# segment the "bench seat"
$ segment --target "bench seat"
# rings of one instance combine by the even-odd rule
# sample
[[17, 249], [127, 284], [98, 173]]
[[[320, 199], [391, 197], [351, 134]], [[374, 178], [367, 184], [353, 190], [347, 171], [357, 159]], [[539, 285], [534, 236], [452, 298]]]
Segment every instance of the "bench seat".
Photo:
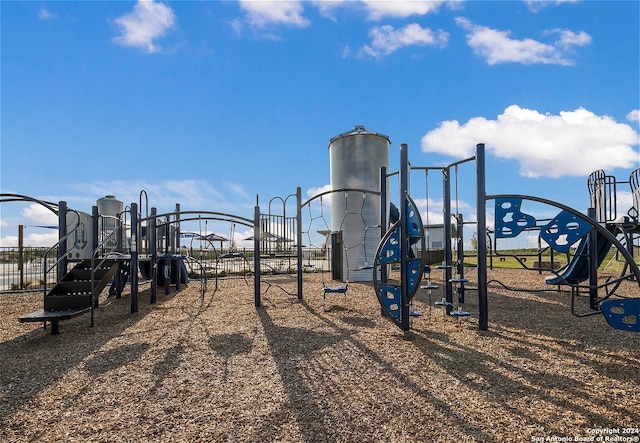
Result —
[[58, 322], [62, 320], [68, 320], [77, 316], [82, 315], [91, 311], [91, 308], [81, 308], [83, 309], [67, 310], [42, 310], [23, 315], [18, 318], [21, 323], [28, 322], [45, 322], [45, 327], [47, 321], [51, 322], [51, 334], [58, 334], [59, 330], [58, 326]]

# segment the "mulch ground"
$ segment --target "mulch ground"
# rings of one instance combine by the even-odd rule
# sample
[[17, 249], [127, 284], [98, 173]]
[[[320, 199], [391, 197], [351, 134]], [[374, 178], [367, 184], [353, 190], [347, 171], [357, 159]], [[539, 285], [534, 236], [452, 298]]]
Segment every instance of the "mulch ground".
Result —
[[[415, 298], [414, 308], [423, 315], [412, 318], [411, 332], [404, 333], [382, 316], [371, 284], [351, 283], [346, 296], [333, 295], [323, 308], [321, 274], [304, 274], [304, 301], [288, 295], [295, 292], [295, 281], [286, 277], [264, 277], [272, 285], [262, 298], [263, 307], [254, 308], [252, 287], [239, 280], [221, 282], [215, 291], [212, 283], [202, 298], [198, 281], [166, 296], [161, 289], [157, 304], [149, 305], [149, 285], [141, 285], [139, 313], [130, 314], [130, 297], [104, 300], [95, 314], [95, 326], [90, 328], [88, 315], [60, 323], [60, 335], [51, 335], [37, 323], [18, 323], [17, 316], [42, 308], [41, 293], [0, 294], [0, 441], [99, 442], [474, 442], [597, 441], [598, 436], [638, 438], [640, 425], [640, 334], [611, 329], [601, 315], [579, 318], [570, 313], [568, 293], [544, 291], [543, 276], [527, 271], [489, 271], [489, 280], [498, 279], [508, 287], [527, 288], [525, 293], [490, 283], [488, 331], [478, 331], [476, 291], [467, 289], [464, 308], [473, 314], [459, 321], [443, 314], [433, 303], [441, 298], [440, 289], [429, 295], [423, 289]], [[631, 295], [639, 297], [638, 285], [628, 287]]]

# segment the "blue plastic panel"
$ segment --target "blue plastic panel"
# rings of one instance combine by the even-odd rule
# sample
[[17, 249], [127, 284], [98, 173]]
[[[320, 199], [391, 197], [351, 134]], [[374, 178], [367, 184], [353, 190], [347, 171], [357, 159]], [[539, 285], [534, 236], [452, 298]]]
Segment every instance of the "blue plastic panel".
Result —
[[423, 228], [422, 221], [417, 208], [415, 204], [411, 198], [408, 195], [405, 201], [405, 214], [407, 222], [407, 236], [412, 237], [422, 238], [423, 234]]
[[399, 286], [383, 284], [379, 286], [379, 291], [378, 298], [386, 312], [394, 321], [397, 325], [401, 325], [401, 289]]
[[586, 221], [566, 211], [561, 211], [558, 215], [551, 220], [548, 224], [541, 228], [540, 233], [540, 237], [552, 248], [556, 251], [563, 253], [568, 252], [571, 246], [587, 234], [592, 229], [592, 225]]
[[630, 299], [607, 300], [600, 303], [600, 309], [610, 326], [616, 329], [631, 331], [640, 332], [640, 298]]
[[421, 279], [421, 270], [422, 262], [420, 258], [416, 258], [407, 261], [406, 274], [407, 272], [406, 279], [409, 296], [410, 299], [414, 295], [418, 285]]
[[382, 246], [378, 259], [378, 263], [382, 264], [399, 263], [401, 260], [400, 226], [398, 222], [392, 229], [391, 233]]
[[[402, 251], [402, 225], [406, 226], [406, 237], [407, 244], [412, 246], [421, 241], [424, 245], [424, 230], [418, 209], [412, 199], [408, 195], [404, 203], [401, 217], [384, 236], [376, 254], [374, 275], [378, 275], [375, 269], [380, 265], [398, 264], [403, 262]], [[374, 283], [379, 301], [386, 315], [398, 326], [402, 328], [403, 313], [407, 312], [409, 305], [402, 307], [403, 287], [406, 282], [407, 299], [411, 300], [418, 288], [423, 272], [423, 264], [422, 257], [418, 258], [413, 257], [414, 253], [412, 249], [405, 252], [411, 257], [403, 257], [407, 266], [403, 266], [402, 284], [392, 284], [382, 283], [376, 278]]]
[[524, 229], [536, 226], [536, 221], [534, 217], [530, 215], [521, 212], [522, 198], [497, 198], [495, 201], [495, 236], [498, 238], [512, 238], [518, 236]]

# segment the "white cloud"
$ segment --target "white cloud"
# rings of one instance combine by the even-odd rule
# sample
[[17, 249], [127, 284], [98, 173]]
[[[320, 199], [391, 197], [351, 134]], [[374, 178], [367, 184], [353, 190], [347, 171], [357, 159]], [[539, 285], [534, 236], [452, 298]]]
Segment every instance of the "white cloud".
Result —
[[636, 109], [637, 110], [633, 110], [627, 114], [626, 118], [628, 119], [626, 120], [633, 122], [637, 124], [640, 124], [640, 110]]
[[618, 209], [618, 214], [626, 214], [629, 209], [633, 207], [633, 196], [631, 192], [618, 189], [616, 189], [616, 195], [615, 199], [616, 201], [616, 205]]
[[[124, 208], [128, 208], [131, 203], [140, 203], [141, 190], [145, 190], [148, 200], [143, 197], [138, 211], [145, 217], [152, 207], [156, 207], [159, 214], [173, 212], [178, 202], [182, 211], [219, 211], [229, 214], [234, 214], [240, 217], [252, 219], [255, 202], [241, 186], [230, 182], [223, 182], [224, 189], [220, 191], [204, 180], [186, 179], [188, 180], [169, 180], [160, 182], [132, 181], [116, 180], [74, 184], [73, 188], [77, 191], [76, 195], [57, 198], [67, 201], [69, 208], [91, 214], [91, 206], [96, 205], [97, 199], [106, 195], [113, 195], [123, 203]], [[34, 246], [50, 246], [57, 241], [57, 230], [52, 230], [36, 235], [28, 232], [38, 226], [57, 226], [58, 220], [55, 214], [41, 205], [32, 203], [20, 210], [20, 216], [8, 218], [5, 213], [0, 221], [1, 231], [0, 246], [17, 246], [17, 224], [23, 224], [29, 227], [25, 233], [25, 245]], [[228, 222], [222, 224], [228, 230]]]
[[149, 53], [158, 53], [162, 49], [154, 43], [154, 40], [163, 36], [170, 30], [174, 28], [176, 22], [176, 18], [172, 9], [163, 3], [152, 1], [154, 0], [139, 0], [132, 11], [114, 20], [120, 29], [121, 33], [118, 37], [114, 38], [115, 42], [121, 45], [140, 48]]
[[349, 0], [314, 0], [310, 3], [319, 11], [320, 15], [333, 21], [337, 21], [335, 16], [334, 11], [345, 6], [351, 5], [354, 3]]
[[435, 32], [427, 28], [422, 28], [418, 23], [411, 23], [398, 30], [389, 25], [385, 25], [378, 27], [374, 27], [369, 30], [369, 35], [371, 43], [362, 47], [359, 52], [359, 56], [366, 57], [380, 58], [382, 56], [387, 55], [403, 47], [416, 45], [420, 46], [429, 45], [437, 45], [442, 46], [446, 44], [448, 40], [448, 34], [441, 30]]
[[38, 12], [38, 18], [41, 20], [53, 20], [57, 18], [57, 16], [53, 13], [43, 7], [42, 6]]
[[[454, 10], [462, 4], [461, 0], [442, 1], [438, 0], [412, 0], [408, 1], [368, 0], [355, 1], [349, 0], [314, 0], [310, 1], [298, 0], [294, 1], [276, 0], [239, 0], [239, 4], [246, 14], [245, 21], [254, 29], [260, 29], [274, 25], [282, 25], [303, 28], [310, 26], [310, 20], [303, 16], [304, 5], [308, 4], [317, 9], [319, 15], [334, 21], [338, 20], [336, 12], [343, 8], [358, 10], [365, 13], [369, 20], [380, 20], [384, 18], [404, 18], [416, 15], [422, 16], [431, 13], [437, 12], [444, 3]], [[241, 30], [241, 24], [237, 19], [230, 23], [238, 34]], [[266, 35], [271, 38], [276, 38], [271, 34]]]
[[584, 46], [588, 45], [592, 42], [592, 38], [590, 35], [583, 31], [576, 33], [572, 31], [564, 29], [554, 29], [546, 32], [547, 35], [559, 34], [559, 37], [556, 43], [558, 47], [567, 50], [571, 50], [573, 46]]
[[[51, 232], [30, 232], [27, 228], [23, 240], [23, 245], [26, 247], [49, 247], [57, 243], [58, 239], [58, 235], [57, 230], [51, 230]], [[0, 238], [0, 247], [18, 247], [18, 236], [10, 235]]]
[[[176, 203], [180, 204], [182, 210], [221, 210], [238, 209], [246, 203], [248, 208], [245, 215], [252, 216], [250, 201], [243, 202], [240, 206], [237, 200], [232, 202], [228, 200], [228, 195], [212, 187], [208, 182], [202, 180], [188, 179], [186, 180], [169, 180], [160, 182], [132, 181], [117, 180], [113, 181], [100, 181], [89, 183], [80, 183], [74, 186], [83, 196], [91, 195], [90, 199], [84, 198], [86, 207], [72, 207], [90, 213], [90, 206], [94, 204], [96, 199], [105, 195], [115, 195], [117, 199], [123, 201], [125, 207], [134, 202], [139, 204], [141, 191], [146, 191], [149, 207], [156, 207], [159, 213], [174, 211]], [[144, 214], [147, 202], [143, 196], [141, 210]]]
[[525, 3], [530, 11], [534, 13], [538, 12], [542, 9], [552, 5], [560, 5], [566, 3], [577, 3], [577, 0], [525, 0]]
[[308, 189], [306, 193], [309, 199], [316, 196], [325, 192], [328, 192], [332, 190], [332, 188], [330, 184], [325, 184], [325, 185], [318, 187]]
[[310, 25], [310, 21], [306, 18], [302, 16], [303, 8], [302, 2], [298, 1], [250, 0], [239, 0], [240, 7], [245, 11], [247, 22], [252, 26], [258, 28], [263, 28], [272, 25], [284, 25], [304, 28]]
[[483, 26], [475, 25], [465, 17], [457, 17], [456, 22], [459, 26], [468, 31], [467, 36], [467, 42], [476, 54], [485, 58], [489, 65], [504, 63], [543, 64], [570, 65], [575, 64], [568, 56], [575, 46], [584, 46], [591, 43], [591, 36], [584, 32], [575, 33], [569, 30], [556, 29], [545, 32], [545, 35], [558, 35], [557, 40], [549, 44], [528, 38], [520, 40], [510, 38], [511, 31], [502, 31]]
[[361, 0], [368, 13], [368, 17], [373, 20], [379, 20], [386, 17], [399, 18], [405, 18], [414, 15], [425, 15], [437, 11], [445, 1], [427, 0], [399, 1], [379, 0]]
[[583, 108], [561, 112], [557, 115], [546, 114], [512, 105], [494, 120], [489, 120], [483, 117], [476, 117], [461, 125], [455, 120], [442, 122], [438, 128], [427, 133], [422, 139], [422, 151], [427, 152], [437, 152], [457, 157], [471, 157], [476, 143], [485, 143], [487, 151], [500, 158], [513, 159], [519, 162], [521, 176], [540, 177], [584, 176], [597, 169], [631, 168], [637, 166], [640, 153], [633, 147], [638, 145], [638, 133], [627, 124], [619, 123], [607, 116], [599, 116]]
[[426, 198], [418, 198], [414, 200], [415, 203], [420, 212], [423, 224], [434, 225], [443, 223], [443, 198], [435, 199], [428, 196], [428, 203]]
[[57, 229], [46, 229], [43, 233], [42, 228], [49, 227], [57, 227], [58, 223], [58, 219], [57, 215], [48, 209], [41, 205], [36, 203], [30, 203], [20, 211], [21, 219], [12, 218], [11, 222], [4, 220], [0, 221], [0, 225], [3, 233], [11, 232], [11, 235], [6, 235], [0, 238], [0, 246], [5, 247], [18, 247], [17, 224], [25, 225], [23, 245], [31, 247], [50, 247], [58, 241]]
[[246, 199], [250, 199], [248, 194], [242, 185], [230, 182], [223, 182], [224, 186], [230, 190], [233, 194], [237, 195]]
[[22, 216], [28, 220], [25, 224], [33, 224], [51, 226], [58, 226], [58, 219], [57, 215], [50, 210], [39, 204], [35, 203], [29, 205], [20, 212]]

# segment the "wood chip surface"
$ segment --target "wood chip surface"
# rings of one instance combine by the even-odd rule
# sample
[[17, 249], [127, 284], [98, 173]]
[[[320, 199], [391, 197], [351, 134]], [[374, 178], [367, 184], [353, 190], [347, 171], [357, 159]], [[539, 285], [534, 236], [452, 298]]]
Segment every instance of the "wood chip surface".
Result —
[[[323, 308], [321, 287], [327, 275], [304, 274], [304, 301], [288, 294], [296, 292], [295, 278], [264, 276], [271, 285], [262, 298], [263, 307], [254, 308], [253, 288], [240, 279], [220, 281], [216, 290], [211, 282], [203, 298], [197, 280], [168, 295], [159, 287], [157, 304], [149, 305], [150, 285], [140, 285], [139, 313], [130, 314], [130, 297], [102, 299], [93, 328], [88, 315], [60, 323], [60, 335], [52, 335], [38, 323], [18, 323], [18, 316], [42, 308], [42, 293], [0, 294], [0, 442], [525, 442], [598, 437], [608, 430], [632, 431], [640, 426], [640, 334], [610, 329], [602, 315], [579, 318], [570, 314], [570, 293], [549, 291], [542, 276], [530, 271], [489, 270], [489, 331], [478, 331], [475, 271], [471, 270], [463, 308], [472, 315], [457, 321], [432, 304], [442, 298], [442, 289], [416, 294], [413, 308], [423, 315], [412, 318], [411, 331], [405, 333], [380, 315], [380, 307], [371, 284], [350, 283], [347, 295], [332, 294]], [[640, 297], [636, 282], [626, 289], [631, 296]], [[434, 270], [434, 282], [443, 285]], [[576, 307], [585, 308], [584, 296]]]

